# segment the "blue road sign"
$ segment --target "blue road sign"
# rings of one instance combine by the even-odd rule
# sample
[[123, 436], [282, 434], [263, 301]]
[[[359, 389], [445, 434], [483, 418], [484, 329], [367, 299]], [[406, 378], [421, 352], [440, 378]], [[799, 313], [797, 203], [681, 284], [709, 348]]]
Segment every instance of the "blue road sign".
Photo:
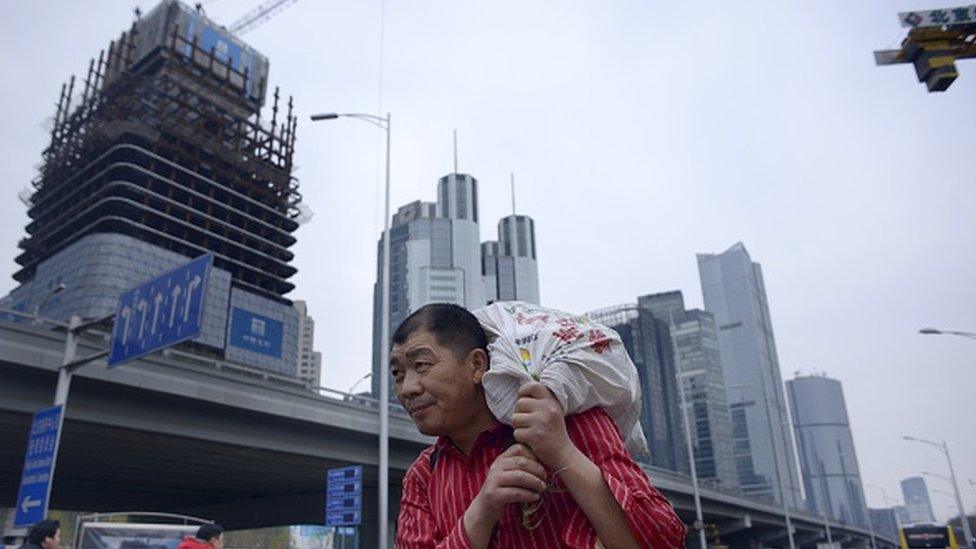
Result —
[[357, 494], [358, 495], [352, 495], [345, 497], [333, 497], [327, 499], [327, 511], [342, 511], [348, 509], [361, 509], [361, 495]]
[[118, 301], [108, 361], [109, 368], [169, 346], [198, 336], [201, 330], [206, 289], [213, 258], [213, 253], [207, 253], [171, 271], [146, 282], [122, 294]]
[[359, 481], [361, 484], [363, 469], [362, 471], [362, 466], [350, 466], [346, 467], [329, 469], [327, 473], [328, 477], [327, 477], [330, 484], [334, 481], [341, 482]]
[[34, 415], [28, 440], [20, 486], [16, 501], [14, 527], [28, 527], [44, 519], [47, 512], [52, 473], [57, 453], [58, 434], [61, 425], [63, 406], [59, 405], [37, 411]]
[[326, 526], [358, 526], [362, 519], [362, 479], [363, 475], [362, 466], [353, 466], [327, 470], [326, 519]]
[[326, 512], [326, 526], [357, 526], [361, 524], [362, 520], [362, 515], [360, 510], [351, 510], [347, 511]]

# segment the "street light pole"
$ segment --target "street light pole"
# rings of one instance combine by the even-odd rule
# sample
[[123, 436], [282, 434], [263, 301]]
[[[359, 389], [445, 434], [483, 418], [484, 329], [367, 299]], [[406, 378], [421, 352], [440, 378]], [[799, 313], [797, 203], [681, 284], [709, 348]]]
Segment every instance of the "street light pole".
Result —
[[919, 333], [925, 335], [955, 335], [972, 339], [976, 339], [976, 333], [961, 331], [942, 330], [940, 329], [930, 327], [920, 328]]
[[909, 436], [903, 436], [904, 440], [919, 442], [932, 446], [939, 449], [945, 454], [950, 474], [950, 479], [954, 490], [956, 503], [958, 508], [961, 524], [966, 539], [967, 547], [973, 548], [973, 537], [964, 508], [949, 451], [946, 442], [938, 443], [927, 440]]
[[[792, 521], [786, 489], [780, 469], [780, 463], [778, 452], [776, 452], [774, 432], [772, 422], [772, 416], [768, 400], [765, 394], [763, 394], [768, 421], [767, 422], [769, 430], [770, 441], [773, 450], [774, 466], [776, 473], [776, 478], [779, 488], [787, 533], [788, 540], [790, 549], [796, 549], [795, 542], [793, 534]], [[751, 384], [733, 384], [728, 387], [740, 389], [749, 388], [755, 389], [759, 388]], [[781, 430], [784, 426], [781, 422], [780, 426]], [[828, 536], [830, 535], [828, 525]], [[792, 430], [792, 426], [787, 427]], [[787, 470], [789, 466], [787, 463]]]
[[703, 515], [700, 497], [700, 493], [695, 458], [694, 447], [690, 431], [691, 427], [687, 413], [683, 380], [680, 373], [676, 375], [685, 433], [687, 449], [689, 456], [689, 462], [693, 488], [693, 495], [696, 514], [696, 527], [698, 531], [700, 545], [701, 549], [707, 549], [707, 541], [704, 528]]
[[[325, 113], [310, 116], [312, 121], [333, 120], [341, 117], [354, 118], [373, 124], [386, 132], [386, 156], [383, 246], [382, 256], [381, 323], [380, 369], [388, 368], [390, 331], [389, 319], [390, 309], [390, 151], [391, 137], [391, 116], [389, 112], [385, 117], [360, 113]], [[383, 375], [379, 381], [380, 390], [379, 407], [380, 422], [379, 431], [378, 502], [378, 547], [385, 549], [389, 547], [388, 538], [388, 495], [389, 483], [388, 479], [389, 443], [389, 376]]]
[[348, 389], [347, 393], [354, 396], [354, 390], [359, 384], [372, 376], [372, 371], [360, 378]]
[[[899, 539], [901, 530], [901, 526], [897, 511], [894, 507], [898, 506], [898, 501], [889, 497], [883, 487], [870, 484], [865, 484], [866, 487], [875, 489], [880, 491], [884, 502], [891, 505], [891, 509], [894, 519], [896, 528], [895, 537], [896, 543]], [[868, 510], [868, 514], [870, 514], [870, 507]]]

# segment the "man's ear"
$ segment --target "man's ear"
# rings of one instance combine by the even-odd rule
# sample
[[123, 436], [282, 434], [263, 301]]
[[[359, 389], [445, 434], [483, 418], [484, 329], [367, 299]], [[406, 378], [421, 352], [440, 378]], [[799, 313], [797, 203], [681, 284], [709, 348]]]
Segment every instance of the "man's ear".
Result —
[[469, 352], [467, 359], [467, 364], [470, 368], [472, 376], [472, 380], [477, 384], [480, 384], [484, 375], [488, 368], [489, 362], [488, 357], [484, 350], [479, 348], [476, 348]]

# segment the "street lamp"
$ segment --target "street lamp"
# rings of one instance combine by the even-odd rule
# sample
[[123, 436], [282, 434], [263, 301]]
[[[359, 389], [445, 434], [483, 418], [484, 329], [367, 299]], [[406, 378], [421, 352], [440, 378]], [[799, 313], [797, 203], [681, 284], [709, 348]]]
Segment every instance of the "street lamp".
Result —
[[947, 480], [951, 481], [955, 493], [955, 497], [964, 533], [966, 539], [967, 547], [973, 547], [973, 538], [966, 514], [963, 506], [950, 455], [947, 445], [944, 441], [940, 444], [935, 442], [910, 436], [903, 436], [904, 440], [922, 443], [937, 448], [945, 454], [950, 474], [950, 476]]
[[[391, 117], [389, 112], [385, 117], [370, 114], [356, 113], [323, 113], [310, 116], [312, 121], [325, 121], [337, 119], [341, 117], [358, 119], [378, 127], [386, 132], [385, 200], [382, 261], [381, 322], [380, 368], [388, 368], [390, 329], [389, 323], [390, 293], [390, 158]], [[388, 471], [389, 449], [389, 384], [386, 376], [382, 376], [379, 386], [380, 390], [379, 406], [380, 418], [378, 481], [378, 547], [384, 549], [388, 548]]]
[[354, 390], [359, 384], [372, 376], [372, 371], [360, 378], [348, 389], [347, 393], [350, 395], [354, 395]]
[[954, 335], [968, 338], [976, 340], [976, 333], [961, 331], [942, 330], [931, 327], [924, 327], [919, 330], [919, 334], [930, 335]]
[[900, 505], [898, 501], [888, 496], [884, 488], [880, 486], [871, 484], [865, 484], [865, 487], [875, 489], [880, 491], [884, 502], [890, 504], [895, 520], [896, 527], [900, 532], [901, 526], [900, 521], [897, 510], [894, 508]]
[[51, 288], [45, 296], [33, 309], [33, 321], [35, 324], [39, 322], [40, 318], [40, 312], [54, 296], [66, 289], [66, 285], [63, 283], [58, 283], [55, 287]]
[[952, 481], [950, 478], [943, 475], [938, 474], [927, 471], [921, 471], [921, 474], [925, 476], [929, 476], [941, 479], [942, 480], [951, 483]]
[[690, 430], [691, 426], [688, 419], [683, 381], [681, 373], [676, 373], [677, 382], [680, 399], [687, 449], [689, 456], [689, 462], [693, 488], [693, 494], [696, 516], [695, 526], [698, 531], [700, 545], [701, 549], [707, 549], [707, 542], [704, 527], [702, 508], [700, 498], [700, 493], [695, 456], [694, 447]]

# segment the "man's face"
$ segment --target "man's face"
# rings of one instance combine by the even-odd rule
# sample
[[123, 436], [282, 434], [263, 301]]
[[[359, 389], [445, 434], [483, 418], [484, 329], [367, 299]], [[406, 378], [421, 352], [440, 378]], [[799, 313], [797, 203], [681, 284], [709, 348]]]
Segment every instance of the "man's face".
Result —
[[401, 344], [393, 347], [390, 357], [390, 369], [395, 381], [396, 396], [422, 433], [433, 436], [451, 436], [468, 425], [477, 410], [481, 378], [487, 365], [487, 358], [482, 350], [473, 350], [465, 357], [457, 357], [452, 350], [439, 344], [435, 336], [428, 331], [418, 330], [412, 334]]
[[41, 545], [43, 549], [56, 549], [60, 548], [60, 529], [57, 529], [54, 536], [46, 538], [42, 541]]
[[210, 539], [210, 545], [216, 549], [222, 549], [224, 546], [224, 534], [222, 533], [215, 537]]

